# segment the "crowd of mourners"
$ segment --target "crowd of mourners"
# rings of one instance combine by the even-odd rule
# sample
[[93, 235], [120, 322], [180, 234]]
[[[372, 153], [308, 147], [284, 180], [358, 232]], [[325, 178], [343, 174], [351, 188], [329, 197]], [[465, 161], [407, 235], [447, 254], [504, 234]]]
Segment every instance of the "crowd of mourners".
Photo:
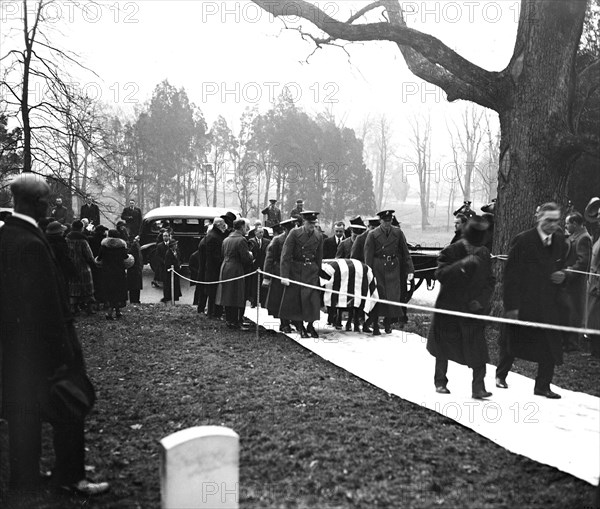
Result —
[[[56, 462], [51, 479], [63, 489], [88, 496], [106, 492], [108, 483], [87, 480], [84, 467], [84, 420], [87, 407], [65, 419], [53, 412], [52, 405], [64, 406], [61, 400], [48, 399], [49, 381], [70, 372], [73, 383], [86, 377], [82, 353], [72, 318], [82, 312], [92, 315], [102, 309], [109, 320], [120, 318], [126, 302], [140, 303], [143, 261], [138, 234], [143, 217], [132, 199], [113, 229], [102, 226], [98, 206], [87, 199], [75, 221], [58, 198], [47, 218], [50, 186], [32, 174], [22, 174], [10, 184], [16, 208], [0, 229], [0, 327], [2, 331], [2, 412], [9, 424], [11, 488], [28, 490], [40, 482], [39, 469], [41, 421], [48, 420], [53, 427]], [[562, 363], [564, 353], [579, 347], [581, 338], [575, 331], [566, 333], [546, 325], [600, 328], [600, 238], [594, 242], [584, 226], [584, 219], [595, 226], [599, 221], [600, 198], [592, 198], [582, 214], [572, 210], [564, 217], [557, 203], [542, 203], [535, 212], [534, 226], [513, 237], [507, 256], [491, 256], [493, 213], [475, 214], [467, 203], [456, 212], [455, 237], [439, 254], [434, 278], [441, 284], [427, 340], [427, 349], [435, 358], [434, 385], [437, 393], [449, 394], [447, 368], [450, 360], [472, 368], [472, 398], [481, 400], [492, 396], [483, 383], [489, 358], [484, 329], [486, 321], [472, 315], [488, 315], [496, 283], [492, 263], [503, 263], [503, 316], [516, 321], [501, 327], [500, 356], [495, 378], [497, 388], [508, 389], [507, 376], [516, 357], [539, 364], [533, 394], [551, 399], [562, 397], [550, 388], [555, 366]], [[328, 309], [329, 323], [341, 330], [343, 313], [349, 314], [345, 329], [373, 334], [392, 333], [392, 324], [408, 319], [400, 303], [407, 302], [406, 287], [414, 278], [415, 271], [406, 240], [393, 210], [383, 210], [369, 218], [353, 217], [347, 228], [343, 221], [335, 222], [333, 236], [327, 238], [318, 225], [319, 212], [304, 210], [302, 199], [284, 220], [275, 199], [262, 211], [266, 223], [256, 222], [251, 232], [249, 222], [230, 212], [214, 219], [188, 260], [197, 310], [213, 319], [224, 319], [230, 329], [245, 330], [251, 326], [243, 314], [247, 304], [265, 306], [270, 315], [280, 320], [280, 331], [290, 333], [293, 326], [302, 338], [320, 337], [316, 327], [324, 301], [320, 281], [323, 260], [345, 263], [372, 275], [380, 299], [368, 314], [361, 307], [342, 310], [335, 307]], [[175, 233], [167, 226], [159, 232], [150, 262], [154, 273], [153, 286], [163, 286], [163, 303], [181, 297], [179, 275], [182, 262]], [[589, 335], [593, 356], [600, 357], [600, 335]], [[524, 325], [523, 321], [544, 324], [539, 329]], [[40, 406], [41, 387], [45, 392]]]

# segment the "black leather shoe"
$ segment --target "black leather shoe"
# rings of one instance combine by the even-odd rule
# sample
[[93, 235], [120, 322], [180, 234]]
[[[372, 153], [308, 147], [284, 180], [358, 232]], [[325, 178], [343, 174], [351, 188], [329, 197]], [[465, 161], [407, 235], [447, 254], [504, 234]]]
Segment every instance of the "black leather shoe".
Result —
[[353, 327], [353, 331], [359, 333], [361, 332], [360, 325], [357, 323], [355, 323]]
[[436, 388], [436, 392], [442, 394], [450, 394], [450, 392], [447, 388], [446, 386], [437, 386]]
[[319, 337], [317, 332], [313, 325], [309, 325], [306, 329], [311, 338], [317, 338]]
[[392, 329], [391, 326], [388, 326], [384, 328], [384, 330], [386, 334], [390, 334], [392, 333]]
[[539, 390], [535, 389], [534, 391], [534, 395], [543, 396], [550, 399], [560, 399], [562, 395], [555, 393], [549, 389], [543, 390]]
[[496, 377], [496, 387], [499, 388], [507, 389], [508, 387], [506, 380], [498, 377]]
[[373, 336], [380, 336], [381, 334], [379, 327], [374, 327], [372, 333]]
[[292, 333], [292, 330], [290, 326], [289, 325], [285, 325], [280, 328], [280, 332], [288, 334]]
[[345, 326], [345, 330], [347, 331], [351, 331], [352, 329], [352, 323], [349, 321], [347, 321]]
[[308, 333], [306, 328], [303, 325], [300, 329], [300, 337], [303, 338], [308, 338], [310, 337]]
[[482, 390], [480, 391], [478, 391], [472, 394], [472, 398], [475, 399], [481, 400], [489, 397], [492, 396], [492, 393], [488, 391]]
[[[363, 326], [363, 332], [365, 333], [369, 333], [369, 334], [373, 332], [373, 331], [365, 321], [365, 324]], [[356, 332], [356, 329], [355, 330]]]

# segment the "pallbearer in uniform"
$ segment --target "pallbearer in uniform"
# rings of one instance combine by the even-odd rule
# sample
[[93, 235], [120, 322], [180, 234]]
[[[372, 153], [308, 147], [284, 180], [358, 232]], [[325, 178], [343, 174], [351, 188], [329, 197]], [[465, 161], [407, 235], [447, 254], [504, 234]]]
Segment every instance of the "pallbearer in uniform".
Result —
[[[376, 214], [380, 217], [381, 225], [368, 233], [365, 243], [365, 263], [371, 267], [376, 278], [379, 298], [391, 301], [401, 302], [401, 291], [402, 273], [406, 274], [407, 280], [411, 281], [414, 276], [414, 268], [404, 235], [400, 228], [391, 225], [394, 210], [385, 210]], [[385, 332], [390, 334], [392, 319], [402, 316], [402, 307], [378, 303], [372, 312], [373, 328], [373, 335], [380, 335], [378, 320], [379, 316], [383, 315]]]
[[[323, 237], [315, 228], [318, 212], [307, 211], [300, 214], [303, 219], [303, 226], [290, 231], [284, 243], [281, 258], [281, 276], [283, 277], [282, 284], [285, 288], [279, 313], [282, 319], [290, 320], [296, 327], [303, 338], [310, 337], [318, 338], [318, 334], [312, 322], [320, 318], [320, 291], [297, 285], [291, 281], [298, 281], [319, 287], [319, 274], [323, 257]], [[305, 329], [303, 322], [309, 322]]]
[[[296, 219], [290, 218], [278, 224], [285, 231], [278, 235], [269, 243], [263, 269], [267, 273], [280, 276], [280, 262], [283, 245], [289, 233], [296, 225]], [[281, 305], [283, 292], [283, 287], [280, 279], [264, 275], [262, 285], [268, 287], [268, 292], [266, 302], [266, 307], [270, 315], [279, 319], [279, 310]], [[290, 321], [285, 319], [281, 319], [279, 330], [285, 333], [291, 333]]]
[[[365, 263], [364, 246], [368, 233], [380, 225], [380, 220], [378, 216], [375, 216], [364, 219], [367, 223], [367, 230], [358, 236], [352, 245], [350, 257], [358, 260], [363, 263]], [[370, 326], [372, 322], [368, 315], [364, 322], [363, 332], [368, 333], [372, 333]]]

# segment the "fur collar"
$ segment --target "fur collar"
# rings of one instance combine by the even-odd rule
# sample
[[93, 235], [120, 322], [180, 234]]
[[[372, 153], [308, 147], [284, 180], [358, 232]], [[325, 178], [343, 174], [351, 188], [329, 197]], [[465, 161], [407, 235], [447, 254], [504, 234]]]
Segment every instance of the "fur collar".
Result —
[[127, 248], [127, 244], [124, 240], [119, 238], [107, 237], [102, 240], [101, 245], [105, 247], [110, 249]]

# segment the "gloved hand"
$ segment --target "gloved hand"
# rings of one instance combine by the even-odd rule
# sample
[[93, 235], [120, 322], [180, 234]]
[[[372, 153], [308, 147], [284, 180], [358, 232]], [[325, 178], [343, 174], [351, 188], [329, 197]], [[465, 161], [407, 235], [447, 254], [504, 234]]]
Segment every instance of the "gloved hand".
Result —
[[468, 255], [460, 260], [461, 265], [461, 269], [465, 272], [470, 272], [475, 270], [480, 263], [479, 257], [472, 255]]
[[481, 311], [483, 307], [479, 301], [475, 300], [471, 300], [467, 305], [469, 312], [474, 313]]

